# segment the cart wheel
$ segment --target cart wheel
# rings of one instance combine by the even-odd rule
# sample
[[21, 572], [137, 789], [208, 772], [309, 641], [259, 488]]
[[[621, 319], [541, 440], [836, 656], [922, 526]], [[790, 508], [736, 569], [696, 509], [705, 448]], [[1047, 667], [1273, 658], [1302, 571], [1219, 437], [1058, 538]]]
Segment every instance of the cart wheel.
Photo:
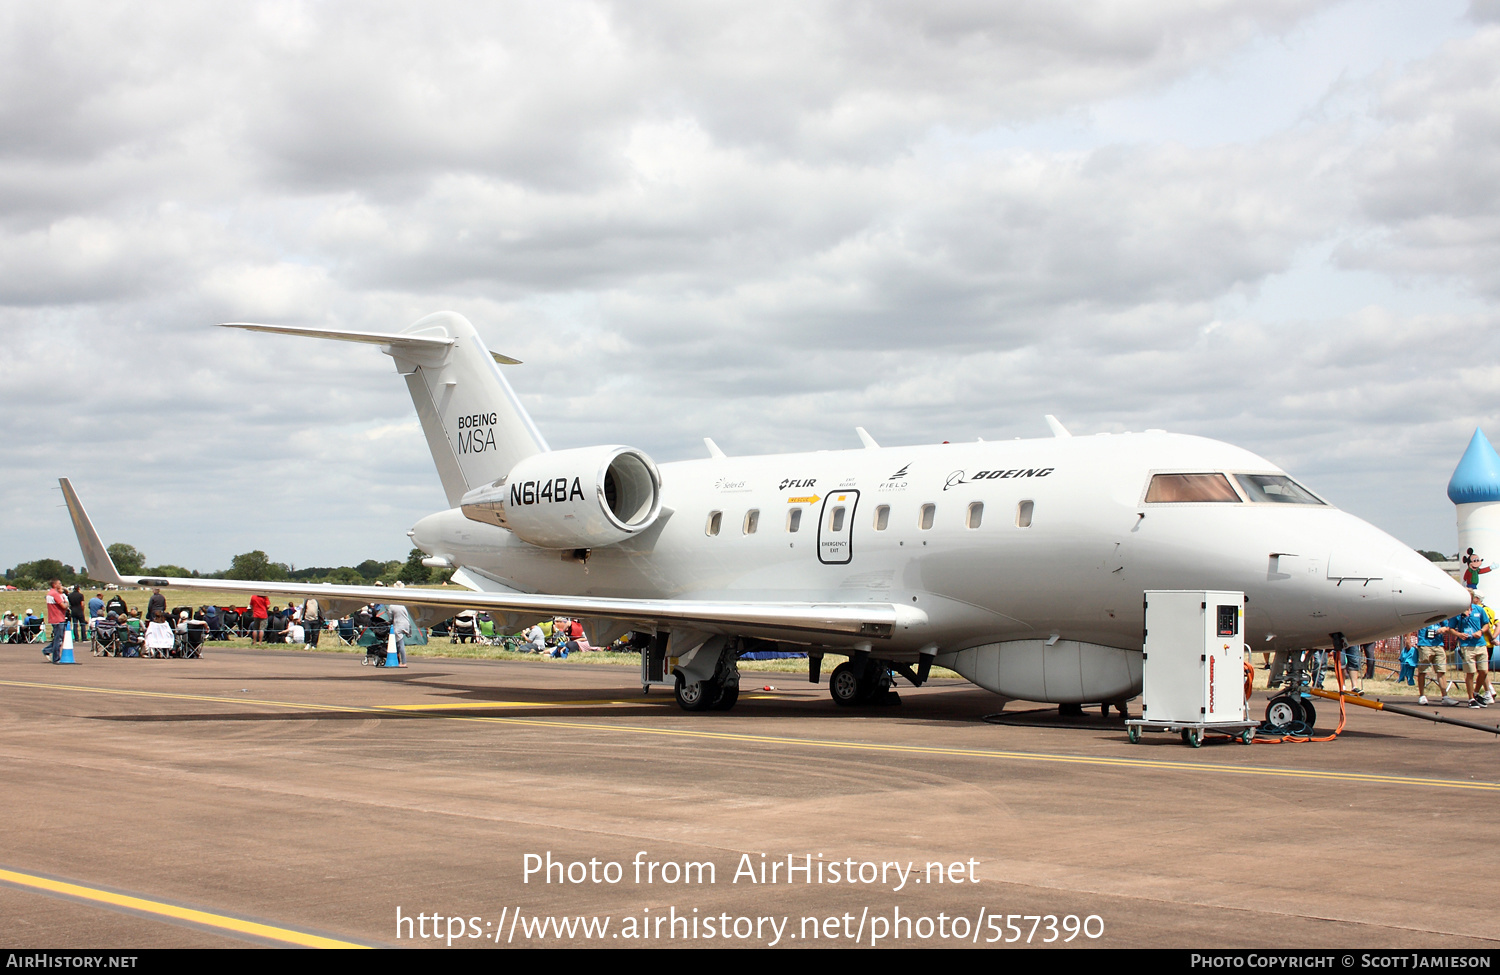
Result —
[[1202, 739], [1202, 732], [1196, 729], [1183, 729], [1181, 733], [1182, 741], [1187, 745], [1193, 748], [1201, 747]]
[[1139, 726], [1132, 725], [1127, 727], [1127, 734], [1129, 742], [1133, 744], [1139, 742], [1140, 738], [1140, 730]]
[[1246, 745], [1250, 745], [1254, 743], [1255, 732], [1253, 728], [1246, 728], [1241, 734], [1240, 738], [1242, 743]]

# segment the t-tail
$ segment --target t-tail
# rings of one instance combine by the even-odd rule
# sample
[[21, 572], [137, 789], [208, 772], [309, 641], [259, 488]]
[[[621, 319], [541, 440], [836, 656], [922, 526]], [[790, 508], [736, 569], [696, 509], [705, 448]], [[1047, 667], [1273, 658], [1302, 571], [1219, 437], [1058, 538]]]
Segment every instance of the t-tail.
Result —
[[497, 363], [514, 364], [518, 361], [490, 352], [471, 323], [459, 314], [444, 311], [430, 314], [396, 334], [243, 323], [225, 323], [225, 327], [373, 344], [393, 358], [398, 373], [404, 377], [450, 505], [457, 506], [467, 490], [504, 478], [519, 461], [550, 449], [501, 372]]

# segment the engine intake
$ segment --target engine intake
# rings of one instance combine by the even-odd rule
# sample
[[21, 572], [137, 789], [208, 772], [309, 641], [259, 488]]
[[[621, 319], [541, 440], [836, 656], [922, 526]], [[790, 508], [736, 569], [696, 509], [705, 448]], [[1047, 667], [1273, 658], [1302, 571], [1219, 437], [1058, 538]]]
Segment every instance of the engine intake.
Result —
[[522, 459], [505, 478], [467, 492], [459, 504], [468, 519], [505, 527], [526, 542], [544, 548], [569, 549], [601, 547], [617, 543], [652, 527], [661, 509], [660, 474], [652, 460], [642, 452], [625, 446], [604, 446], [545, 452]]

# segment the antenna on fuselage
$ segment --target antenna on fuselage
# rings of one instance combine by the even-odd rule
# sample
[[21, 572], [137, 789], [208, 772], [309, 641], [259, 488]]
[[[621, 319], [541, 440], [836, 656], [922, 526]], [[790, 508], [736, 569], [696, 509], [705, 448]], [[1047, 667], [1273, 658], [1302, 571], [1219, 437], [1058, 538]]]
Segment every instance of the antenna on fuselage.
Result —
[[1048, 414], [1043, 416], [1050, 429], [1054, 437], [1059, 438], [1071, 438], [1072, 435], [1055, 416]]
[[722, 459], [727, 456], [710, 437], [704, 437], [703, 441], [712, 459]]
[[879, 445], [869, 433], [861, 426], [856, 426], [855, 431], [866, 449], [879, 449]]

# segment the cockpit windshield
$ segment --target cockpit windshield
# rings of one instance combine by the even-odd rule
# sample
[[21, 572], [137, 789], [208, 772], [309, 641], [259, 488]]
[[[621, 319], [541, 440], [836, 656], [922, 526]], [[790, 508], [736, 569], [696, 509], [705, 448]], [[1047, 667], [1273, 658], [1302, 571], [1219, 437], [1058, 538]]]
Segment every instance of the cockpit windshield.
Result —
[[1157, 474], [1152, 477], [1145, 499], [1145, 503], [1176, 503], [1209, 502], [1240, 503], [1241, 499], [1235, 492], [1225, 475], [1217, 473], [1196, 474]]
[[1282, 475], [1258, 474], [1235, 474], [1236, 478], [1249, 501], [1263, 503], [1279, 503], [1321, 505], [1326, 504], [1289, 477]]

